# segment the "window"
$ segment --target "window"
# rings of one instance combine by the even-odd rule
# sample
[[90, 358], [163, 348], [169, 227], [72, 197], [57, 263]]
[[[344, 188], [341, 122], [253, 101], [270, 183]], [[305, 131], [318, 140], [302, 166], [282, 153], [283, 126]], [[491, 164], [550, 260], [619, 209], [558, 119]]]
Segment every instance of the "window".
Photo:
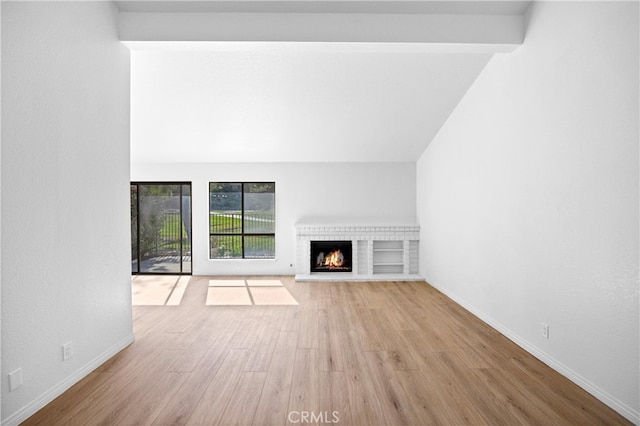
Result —
[[230, 259], [234, 258], [255, 259], [275, 259], [275, 182], [236, 183], [222, 182], [210, 182], [209, 192], [210, 204], [210, 259]]
[[169, 183], [155, 182], [131, 182], [131, 256], [133, 274], [191, 274], [191, 184], [184, 182]]

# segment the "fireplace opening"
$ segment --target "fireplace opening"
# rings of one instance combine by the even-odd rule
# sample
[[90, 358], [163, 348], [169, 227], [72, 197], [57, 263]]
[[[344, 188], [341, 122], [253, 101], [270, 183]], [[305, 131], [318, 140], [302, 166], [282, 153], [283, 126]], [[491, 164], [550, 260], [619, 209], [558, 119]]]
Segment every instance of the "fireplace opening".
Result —
[[352, 272], [352, 241], [311, 241], [310, 272]]

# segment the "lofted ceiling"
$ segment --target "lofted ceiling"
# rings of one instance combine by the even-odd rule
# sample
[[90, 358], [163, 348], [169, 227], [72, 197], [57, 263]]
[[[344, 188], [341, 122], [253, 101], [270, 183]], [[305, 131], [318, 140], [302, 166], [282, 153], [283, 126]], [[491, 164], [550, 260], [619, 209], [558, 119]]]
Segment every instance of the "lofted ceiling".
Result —
[[120, 11], [120, 37], [132, 51], [131, 155], [134, 162], [411, 162], [417, 160], [494, 53], [513, 51], [524, 39], [524, 14], [529, 2], [481, 1], [451, 2], [393, 1], [264, 1], [115, 1]]

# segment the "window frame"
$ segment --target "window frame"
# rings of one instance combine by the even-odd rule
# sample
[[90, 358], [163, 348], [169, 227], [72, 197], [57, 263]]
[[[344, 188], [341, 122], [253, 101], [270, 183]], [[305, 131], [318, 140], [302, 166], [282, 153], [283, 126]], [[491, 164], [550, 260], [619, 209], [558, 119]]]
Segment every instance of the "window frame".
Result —
[[[136, 269], [131, 271], [131, 275], [192, 275], [193, 271], [193, 240], [192, 236], [193, 226], [193, 183], [190, 181], [130, 181], [130, 199], [132, 199], [133, 193], [133, 189], [135, 186], [135, 203], [131, 201], [131, 231], [132, 261], [134, 261], [133, 256], [133, 250], [135, 244], [135, 253]], [[185, 238], [179, 239], [180, 265], [179, 272], [173, 271], [141, 271], [141, 225], [140, 186], [180, 186], [180, 191], [179, 214], [181, 218], [188, 217], [188, 229], [184, 229], [187, 236], [187, 243], [185, 246]], [[188, 195], [188, 215], [184, 216], [184, 205], [182, 201]], [[185, 187], [188, 187], [188, 194], [185, 194]], [[134, 221], [134, 209], [135, 211], [135, 224]], [[184, 258], [188, 256], [188, 262]], [[186, 222], [182, 225], [187, 227]], [[184, 268], [188, 264], [188, 268]]]
[[[276, 256], [275, 240], [276, 238], [276, 225], [275, 221], [276, 213], [276, 199], [275, 195], [276, 181], [209, 181], [208, 189], [209, 197], [209, 211], [208, 216], [209, 238], [209, 260], [275, 260]], [[240, 213], [241, 229], [239, 233], [220, 233], [212, 232], [211, 227], [211, 211], [212, 207], [211, 202], [211, 184], [237, 184], [241, 185], [241, 208]], [[245, 187], [252, 184], [269, 184], [273, 186], [273, 232], [247, 233], [245, 229], [245, 193]], [[241, 257], [212, 257], [211, 237], [214, 236], [228, 237], [231, 236], [240, 238], [241, 250]], [[268, 257], [246, 257], [245, 237], [273, 237], [273, 255]]]

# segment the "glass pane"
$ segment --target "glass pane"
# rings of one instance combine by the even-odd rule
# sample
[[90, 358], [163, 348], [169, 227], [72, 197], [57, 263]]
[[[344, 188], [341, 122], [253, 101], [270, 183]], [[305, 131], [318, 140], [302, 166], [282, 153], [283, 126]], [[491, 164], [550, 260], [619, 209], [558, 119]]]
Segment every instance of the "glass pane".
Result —
[[210, 238], [210, 258], [213, 259], [238, 258], [242, 258], [242, 236], [226, 235], [212, 235]]
[[137, 228], [138, 230], [138, 212], [137, 207], [138, 189], [137, 185], [130, 185], [131, 197], [131, 254], [132, 268], [131, 272], [135, 273], [139, 272], [138, 247], [137, 240], [138, 242]]
[[275, 258], [275, 236], [244, 236], [245, 250], [245, 258]]
[[244, 209], [245, 213], [244, 220], [244, 229], [246, 234], [275, 233], [275, 183], [271, 182], [269, 183], [249, 183], [245, 184], [244, 202]]
[[210, 233], [223, 234], [240, 234], [242, 231], [242, 184], [238, 183], [210, 183]]
[[180, 264], [181, 260], [180, 247], [182, 236], [182, 229], [183, 225], [180, 214], [180, 186], [165, 184], [140, 184], [138, 189], [139, 205], [139, 234], [140, 272], [163, 273], [180, 273]]
[[184, 184], [182, 187], [182, 221], [183, 225], [182, 232], [182, 273], [187, 274], [192, 272], [191, 267], [191, 189], [191, 184]]

